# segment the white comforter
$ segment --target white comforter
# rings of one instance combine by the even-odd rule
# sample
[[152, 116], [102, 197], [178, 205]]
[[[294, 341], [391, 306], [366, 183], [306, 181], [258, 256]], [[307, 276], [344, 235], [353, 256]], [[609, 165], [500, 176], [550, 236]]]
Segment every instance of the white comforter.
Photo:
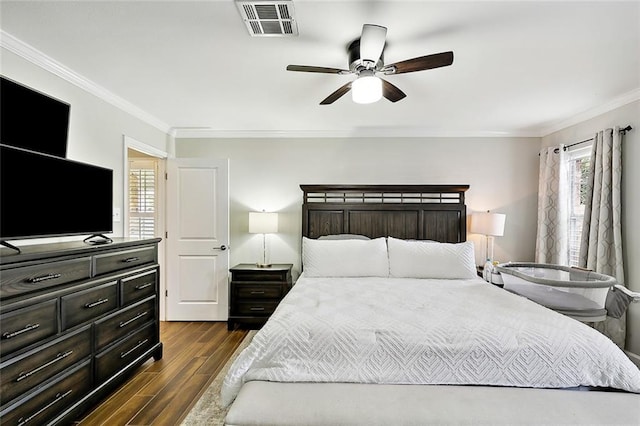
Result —
[[480, 280], [435, 280], [376, 278], [307, 278], [302, 275], [267, 323], [255, 336], [249, 346], [239, 355], [226, 376], [222, 390], [222, 403], [226, 406], [232, 402], [244, 382], [255, 380], [286, 382], [341, 382], [407, 384], [471, 384], [527, 387], [564, 388], [582, 386], [610, 387], [640, 393], [640, 371], [615, 344], [606, 337], [588, 326]]

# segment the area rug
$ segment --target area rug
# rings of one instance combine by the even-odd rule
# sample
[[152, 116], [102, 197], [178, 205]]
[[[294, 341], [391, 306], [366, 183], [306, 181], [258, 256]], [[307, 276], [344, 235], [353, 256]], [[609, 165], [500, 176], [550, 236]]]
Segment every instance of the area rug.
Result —
[[184, 426], [204, 426], [223, 425], [228, 409], [220, 405], [220, 393], [221, 387], [228, 370], [236, 358], [240, 353], [251, 341], [256, 332], [254, 329], [248, 333], [218, 374], [193, 407], [181, 424]]

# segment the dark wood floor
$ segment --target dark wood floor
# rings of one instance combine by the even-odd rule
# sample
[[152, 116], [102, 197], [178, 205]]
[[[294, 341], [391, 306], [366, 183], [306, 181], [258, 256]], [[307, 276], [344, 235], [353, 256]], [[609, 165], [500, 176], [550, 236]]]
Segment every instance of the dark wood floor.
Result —
[[227, 331], [227, 322], [161, 322], [160, 333], [163, 344], [163, 358], [156, 362], [149, 360], [138, 369], [130, 379], [78, 422], [80, 426], [101, 425], [117, 426], [124, 425], [179, 425], [191, 408], [224, 365], [247, 334], [247, 330]]

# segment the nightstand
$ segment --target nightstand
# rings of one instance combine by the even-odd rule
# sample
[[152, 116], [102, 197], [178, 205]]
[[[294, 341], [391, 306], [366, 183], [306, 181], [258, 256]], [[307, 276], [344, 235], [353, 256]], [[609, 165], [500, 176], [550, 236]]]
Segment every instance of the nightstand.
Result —
[[229, 308], [228, 329], [232, 330], [236, 324], [246, 325], [252, 328], [259, 328], [266, 322], [281, 300], [292, 287], [292, 264], [274, 264], [269, 267], [258, 267], [254, 264], [239, 264], [230, 269], [231, 275]]

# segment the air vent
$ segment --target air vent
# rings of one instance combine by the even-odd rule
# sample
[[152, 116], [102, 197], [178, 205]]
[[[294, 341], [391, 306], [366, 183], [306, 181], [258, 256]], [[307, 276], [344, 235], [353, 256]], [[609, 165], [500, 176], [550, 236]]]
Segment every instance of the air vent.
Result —
[[244, 1], [236, 0], [236, 5], [245, 24], [251, 36], [261, 37], [274, 36], [294, 36], [298, 35], [298, 30], [294, 15], [293, 1]]

